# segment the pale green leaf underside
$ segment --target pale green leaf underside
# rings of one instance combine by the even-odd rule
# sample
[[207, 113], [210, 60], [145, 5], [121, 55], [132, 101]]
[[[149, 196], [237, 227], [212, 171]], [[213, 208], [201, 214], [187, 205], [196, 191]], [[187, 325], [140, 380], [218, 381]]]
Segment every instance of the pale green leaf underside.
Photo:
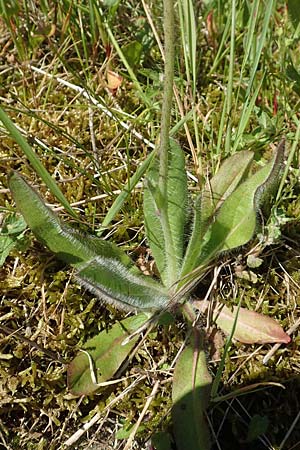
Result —
[[72, 394], [77, 395], [88, 395], [99, 389], [98, 383], [104, 382], [110, 379], [117, 371], [134, 346], [139, 336], [133, 337], [126, 345], [122, 345], [124, 339], [139, 328], [149, 318], [143, 314], [127, 318], [113, 325], [111, 329], [102, 331], [84, 344], [83, 349], [87, 351], [93, 362], [94, 373], [97, 383], [93, 382], [93, 378], [91, 374], [91, 369], [88, 357], [86, 353], [80, 352], [68, 366], [68, 386]]
[[185, 167], [185, 160], [183, 151], [175, 141], [170, 139], [169, 165], [167, 183], [167, 188], [168, 198], [163, 200], [162, 207], [167, 208], [167, 213], [174, 250], [173, 257], [165, 246], [165, 233], [160, 216], [160, 212], [156, 200], [159, 168], [157, 158], [149, 171], [148, 178], [144, 192], [144, 215], [146, 235], [153, 255], [162, 279], [165, 284], [168, 279], [168, 269], [169, 263], [168, 258], [174, 257], [177, 261], [178, 273], [183, 258], [184, 242], [184, 230], [186, 223], [187, 201], [187, 179]]
[[137, 309], [142, 310], [152, 310], [161, 309], [167, 306], [169, 302], [167, 294], [162, 285], [155, 281], [149, 277], [143, 275], [142, 273], [138, 274], [127, 269], [123, 264], [116, 260], [111, 258], [97, 257], [80, 267], [77, 276], [82, 285], [106, 302], [125, 310]]
[[174, 372], [172, 398], [173, 404], [172, 411], [173, 425], [176, 442], [176, 447], [179, 450], [209, 450], [210, 446], [209, 439], [209, 433], [205, 417], [205, 411], [209, 403], [211, 380], [211, 376], [208, 371], [206, 361], [206, 357], [203, 348], [195, 348], [195, 344], [193, 340], [182, 352], [176, 364]]

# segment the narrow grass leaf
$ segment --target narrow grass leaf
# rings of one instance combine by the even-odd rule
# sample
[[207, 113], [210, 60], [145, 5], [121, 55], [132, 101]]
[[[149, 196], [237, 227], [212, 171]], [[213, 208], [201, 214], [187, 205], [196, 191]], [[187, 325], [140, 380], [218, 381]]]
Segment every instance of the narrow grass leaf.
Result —
[[287, 181], [289, 172], [290, 172], [293, 162], [294, 161], [298, 151], [298, 147], [300, 138], [300, 122], [295, 114], [293, 117], [294, 124], [296, 128], [296, 130], [291, 147], [288, 152], [288, 156], [287, 159], [283, 173], [277, 193], [276, 197], [276, 201], [279, 201], [281, 199], [282, 195], [283, 188]]
[[245, 24], [246, 28], [246, 36], [244, 40], [244, 52], [241, 69], [240, 77], [239, 82], [240, 86], [244, 76], [244, 71], [246, 67], [249, 62], [249, 60], [255, 39], [256, 39], [256, 35], [255, 31], [258, 19], [259, 19], [259, 4], [260, 0], [255, 0], [251, 4], [243, 6], [250, 8], [249, 14], [249, 18], [248, 23]]
[[226, 121], [225, 144], [225, 154], [229, 156], [231, 148], [232, 124], [232, 110], [233, 100], [232, 96], [233, 92], [233, 80], [234, 76], [235, 56], [236, 22], [236, 0], [231, 0], [231, 28], [230, 47], [230, 51], [228, 73], [228, 80], [226, 94], [224, 104], [224, 109], [226, 105]]
[[169, 302], [167, 293], [161, 284], [146, 276], [136, 270], [131, 271], [119, 261], [115, 259], [102, 257], [99, 256], [80, 267], [77, 277], [81, 284], [101, 299], [121, 309], [128, 310], [136, 309], [139, 310], [157, 310], [162, 309], [167, 306]]
[[128, 186], [120, 193], [113, 203], [111, 207], [107, 213], [103, 221], [100, 229], [97, 235], [100, 235], [109, 225], [121, 209], [131, 192], [139, 181], [144, 175], [152, 161], [155, 155], [155, 151], [152, 151], [143, 162], [133, 175], [128, 182]]
[[[259, 18], [259, 0], [255, 0], [251, 5], [244, 4], [244, 8], [250, 8], [249, 17], [245, 25], [246, 34], [244, 42], [244, 52], [238, 85], [238, 89], [235, 95], [236, 100], [240, 97], [240, 93], [241, 89], [244, 85], [244, 80], [247, 75], [245, 72], [246, 68], [249, 64], [250, 58], [253, 51], [255, 41], [257, 33], [255, 33], [256, 25]], [[232, 152], [233, 154], [238, 147], [243, 133], [247, 125], [254, 106], [264, 78], [263, 76], [254, 92], [247, 96], [242, 103], [242, 113], [240, 115], [238, 130], [235, 134]], [[233, 117], [238, 113], [238, 102], [235, 103], [235, 111], [232, 113]]]
[[128, 73], [130, 78], [136, 89], [140, 97], [146, 105], [150, 107], [151, 106], [151, 102], [149, 98], [144, 92], [141, 86], [141, 85], [136, 77], [132, 68], [128, 62], [120, 47], [108, 22], [104, 21], [103, 23], [105, 27], [108, 36], [118, 55], [120, 59], [124, 65]]
[[258, 66], [261, 56], [264, 45], [265, 45], [267, 32], [269, 28], [269, 24], [271, 15], [274, 5], [274, 0], [268, 0], [264, 8], [263, 23], [261, 33], [259, 34], [259, 38], [256, 52], [254, 61], [251, 67], [250, 77], [246, 93], [246, 97], [248, 97], [251, 91], [255, 77], [256, 77], [258, 72], [257, 70]]
[[240, 115], [240, 118], [237, 132], [236, 132], [232, 149], [232, 152], [236, 152], [239, 146], [245, 130], [249, 122], [255, 106], [256, 101], [262, 86], [265, 79], [265, 74], [263, 74], [254, 92], [248, 95], [243, 103], [242, 111]]
[[196, 94], [196, 85], [197, 81], [196, 70], [196, 45], [197, 39], [196, 24], [193, 1], [189, 0], [180, 0], [178, 4], [179, 10], [180, 24], [182, 39], [182, 45], [184, 52], [186, 70], [187, 78], [190, 83], [191, 80], [193, 96]]
[[274, 382], [262, 382], [260, 383], [255, 383], [247, 386], [247, 385], [242, 387], [242, 388], [235, 389], [227, 394], [221, 395], [215, 395], [211, 400], [212, 402], [217, 403], [230, 400], [235, 399], [240, 396], [245, 396], [245, 395], [254, 393], [259, 391], [264, 390], [269, 387], [273, 387], [285, 389], [285, 388], [282, 384]]
[[31, 147], [1, 107], [0, 109], [0, 119], [13, 138], [20, 147], [30, 162], [33, 168], [36, 172], [41, 178], [47, 186], [51, 192], [71, 215], [76, 218], [78, 214], [76, 214], [63, 194], [57, 185], [54, 180], [43, 165]]
[[192, 339], [190, 344], [188, 344], [181, 354], [176, 364], [174, 372], [172, 398], [173, 403], [172, 412], [173, 426], [176, 443], [177, 450], [209, 450], [210, 446], [210, 440], [209, 433], [205, 417], [205, 411], [208, 405], [210, 396], [211, 376], [207, 368], [205, 353], [199, 336]]
[[[127, 358], [140, 336], [133, 337], [125, 346], [121, 344], [126, 336], [131, 334], [143, 324], [147, 320], [147, 316], [143, 314], [139, 315], [127, 318], [113, 325], [111, 329], [102, 331], [84, 344], [83, 349], [87, 354], [81, 351], [69, 365], [67, 373], [68, 381], [68, 386], [72, 394], [77, 395], [89, 395], [99, 389], [99, 384], [111, 379], [120, 367], [123, 361]], [[91, 368], [89, 356], [94, 364]], [[95, 384], [94, 376], [97, 379]]]

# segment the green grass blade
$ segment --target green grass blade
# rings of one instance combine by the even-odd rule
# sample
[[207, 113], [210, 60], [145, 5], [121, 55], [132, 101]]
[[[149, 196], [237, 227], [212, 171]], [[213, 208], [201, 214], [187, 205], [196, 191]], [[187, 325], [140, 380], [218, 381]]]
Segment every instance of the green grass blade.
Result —
[[189, 83], [191, 83], [193, 96], [195, 96], [196, 92], [196, 84], [197, 80], [196, 69], [196, 40], [197, 42], [196, 23], [193, 2], [190, 0], [181, 0], [178, 4], [179, 8], [180, 25], [182, 38], [182, 45], [184, 53], [186, 69], [187, 78]]
[[94, 9], [94, 5], [96, 8], [96, 5], [94, 1], [92, 0], [88, 0], [89, 20], [90, 28], [91, 32], [92, 44], [93, 46], [96, 45], [97, 41], [97, 23]]
[[293, 143], [288, 155], [287, 161], [283, 174], [278, 190], [276, 198], [276, 201], [279, 201], [281, 197], [282, 191], [287, 179], [288, 173], [292, 164], [292, 162], [294, 158], [297, 153], [299, 143], [300, 135], [300, 122], [297, 117], [298, 116], [294, 115], [293, 119], [297, 128], [296, 131], [295, 135], [293, 139]]
[[146, 105], [150, 107], [151, 106], [151, 102], [149, 98], [145, 94], [141, 85], [136, 77], [123, 52], [121, 48], [116, 40], [112, 31], [108, 23], [104, 22], [105, 29], [110, 40], [116, 51], [118, 55], [125, 67], [134, 85], [138, 92], [140, 97]]
[[152, 151], [143, 162], [134, 174], [130, 179], [128, 183], [128, 187], [121, 192], [117, 197], [113, 203], [111, 207], [107, 213], [103, 221], [100, 230], [96, 233], [100, 236], [103, 232], [109, 225], [121, 209], [131, 192], [144, 175], [152, 161], [155, 155], [155, 151]]
[[217, 53], [215, 57], [212, 65], [209, 71], [208, 75], [210, 76], [214, 74], [217, 70], [217, 68], [220, 63], [226, 55], [228, 52], [228, 48], [225, 43], [226, 43], [230, 29], [231, 19], [230, 15], [228, 15], [226, 21], [222, 35], [222, 37], [220, 43], [219, 42]]
[[251, 68], [250, 77], [246, 93], [246, 99], [250, 94], [257, 71], [258, 65], [261, 57], [262, 51], [266, 41], [266, 36], [269, 29], [269, 24], [271, 16], [272, 11], [274, 6], [274, 0], [269, 0], [266, 5], [264, 9], [264, 18], [263, 22], [262, 31], [259, 39], [258, 46], [253, 64]]
[[234, 141], [232, 152], [236, 152], [240, 144], [241, 139], [246, 128], [250, 120], [255, 104], [256, 100], [261, 89], [261, 87], [265, 78], [265, 73], [261, 78], [261, 79], [256, 88], [253, 94], [248, 96], [245, 101], [243, 105], [241, 116], [239, 122], [238, 129]]
[[[246, 27], [247, 33], [245, 38], [244, 49], [244, 53], [240, 73], [237, 92], [235, 96], [236, 99], [239, 99], [241, 87], [243, 86], [243, 82], [245, 75], [245, 71], [246, 67], [250, 60], [251, 52], [256, 41], [255, 29], [259, 16], [259, 0], [255, 0], [253, 4], [251, 5], [251, 9], [249, 15], [249, 20]], [[237, 113], [238, 103], [236, 101], [234, 115]], [[249, 96], [245, 101], [249, 100]], [[245, 108], [243, 105], [243, 111]]]
[[236, 1], [232, 0], [231, 5], [231, 28], [230, 51], [230, 58], [229, 67], [227, 88], [225, 100], [226, 106], [226, 119], [227, 124], [226, 128], [225, 147], [225, 155], [229, 155], [231, 152], [231, 147], [232, 125], [232, 104], [233, 82], [234, 73], [235, 55], [235, 44], [236, 22]]
[[12, 137], [21, 148], [24, 153], [30, 162], [33, 168], [36, 172], [39, 175], [51, 192], [57, 199], [61, 204], [73, 217], [77, 218], [77, 215], [51, 176], [38, 158], [33, 150], [11, 120], [3, 110], [0, 106], [0, 119]]
[[[179, 0], [178, 5], [181, 34], [185, 63], [185, 68], [187, 83], [191, 91], [190, 100], [191, 98], [191, 109], [197, 150], [201, 148], [199, 133], [198, 119], [196, 111], [197, 83], [198, 79], [197, 74], [197, 36], [196, 21], [193, 2], [192, 0]], [[199, 154], [197, 164], [199, 164], [200, 171], [202, 174], [202, 166], [201, 157]]]
[[245, 70], [248, 63], [249, 65], [249, 60], [251, 55], [251, 51], [253, 51], [253, 47], [255, 44], [256, 35], [255, 32], [256, 27], [259, 16], [259, 0], [255, 0], [253, 4], [251, 5], [251, 9], [249, 15], [249, 20], [247, 26], [247, 32], [244, 45], [244, 53], [241, 68], [239, 80], [239, 84], [237, 93], [236, 98], [239, 99], [240, 90], [245, 74]]
[[257, 22], [259, 16], [258, 11], [260, 0], [255, 0], [252, 5], [250, 3], [251, 12], [250, 10], [249, 22], [247, 26], [248, 31], [247, 32], [245, 44], [245, 52], [244, 54], [241, 68], [240, 81], [241, 82], [244, 72], [246, 65], [249, 61], [249, 58], [254, 41], [255, 37], [255, 29]]

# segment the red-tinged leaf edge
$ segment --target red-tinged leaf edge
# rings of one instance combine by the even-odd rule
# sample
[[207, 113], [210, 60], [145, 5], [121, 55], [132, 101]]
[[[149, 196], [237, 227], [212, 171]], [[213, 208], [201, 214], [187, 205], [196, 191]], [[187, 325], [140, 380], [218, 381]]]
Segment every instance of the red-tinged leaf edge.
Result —
[[[287, 345], [291, 340], [290, 336], [286, 333], [278, 322], [274, 319], [262, 314], [241, 307], [239, 311], [234, 334], [233, 339], [246, 344], [286, 343]], [[218, 302], [215, 305], [215, 309], [213, 314], [213, 318], [215, 322], [226, 334], [230, 334], [232, 329], [237, 311], [237, 306], [234, 306], [232, 310], [225, 305]], [[203, 312], [208, 306], [208, 301], [197, 301], [193, 304]]]

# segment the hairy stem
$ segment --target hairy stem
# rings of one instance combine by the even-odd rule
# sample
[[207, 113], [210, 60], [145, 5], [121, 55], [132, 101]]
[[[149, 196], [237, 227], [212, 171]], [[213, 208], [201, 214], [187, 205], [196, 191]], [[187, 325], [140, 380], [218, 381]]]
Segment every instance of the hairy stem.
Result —
[[174, 49], [174, 7], [173, 0], [164, 0], [164, 50], [165, 56], [164, 79], [164, 85], [162, 105], [161, 131], [160, 136], [159, 154], [160, 160], [160, 176], [159, 183], [161, 194], [166, 194], [168, 163], [169, 140], [170, 126], [171, 113], [173, 94], [174, 62], [174, 58], [175, 54]]
[[160, 201], [160, 211], [164, 234], [165, 241], [168, 254], [169, 266], [169, 285], [173, 284], [177, 277], [177, 267], [169, 221], [167, 207], [167, 184], [169, 152], [169, 140], [173, 91], [174, 65], [175, 52], [174, 47], [174, 0], [164, 0], [164, 14], [163, 18], [164, 26], [164, 52], [165, 56], [164, 77], [164, 83], [162, 105], [161, 127], [159, 149], [159, 158], [160, 162], [159, 173], [158, 189]]

